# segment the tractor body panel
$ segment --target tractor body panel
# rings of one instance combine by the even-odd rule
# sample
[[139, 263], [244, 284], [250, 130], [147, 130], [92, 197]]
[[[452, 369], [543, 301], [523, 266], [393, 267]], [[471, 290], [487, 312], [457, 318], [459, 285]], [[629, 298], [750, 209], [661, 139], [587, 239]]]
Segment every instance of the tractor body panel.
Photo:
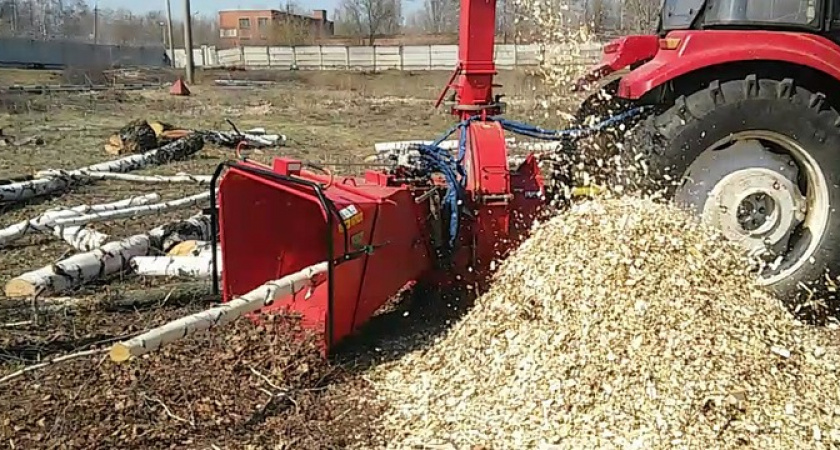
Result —
[[574, 90], [583, 89], [585, 85], [596, 81], [611, 74], [654, 58], [659, 48], [659, 38], [655, 35], [631, 35], [612, 40], [604, 48], [601, 61], [596, 65], [575, 84]]
[[776, 61], [790, 63], [811, 68], [827, 74], [836, 79], [840, 79], [840, 47], [827, 38], [807, 33], [768, 31], [703, 30], [699, 31], [675, 31], [668, 34], [653, 59], [624, 76], [619, 84], [618, 95], [623, 98], [638, 99], [655, 88], [690, 72], [725, 64], [746, 61]]

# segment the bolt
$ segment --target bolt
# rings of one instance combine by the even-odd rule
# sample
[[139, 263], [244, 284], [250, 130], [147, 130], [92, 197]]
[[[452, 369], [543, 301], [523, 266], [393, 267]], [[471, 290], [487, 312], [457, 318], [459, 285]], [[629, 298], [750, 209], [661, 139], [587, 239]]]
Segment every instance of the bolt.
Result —
[[780, 190], [781, 188], [781, 186], [779, 182], [774, 180], [773, 187], [776, 190]]

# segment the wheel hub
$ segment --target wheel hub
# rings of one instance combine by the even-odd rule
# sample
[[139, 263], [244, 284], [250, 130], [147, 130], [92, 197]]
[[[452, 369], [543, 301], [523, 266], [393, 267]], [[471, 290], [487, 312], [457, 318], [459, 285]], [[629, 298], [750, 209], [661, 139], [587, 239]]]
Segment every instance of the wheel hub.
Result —
[[[769, 252], [772, 256], [782, 252], [787, 245], [793, 231], [804, 220], [806, 208], [806, 200], [792, 180], [781, 170], [777, 171], [765, 168], [747, 168], [730, 173], [717, 183], [711, 191], [703, 208], [702, 217], [707, 223], [720, 229], [727, 238], [743, 244], [751, 254], [756, 255]], [[792, 167], [786, 163], [778, 167]], [[784, 158], [783, 154], [774, 156]]]

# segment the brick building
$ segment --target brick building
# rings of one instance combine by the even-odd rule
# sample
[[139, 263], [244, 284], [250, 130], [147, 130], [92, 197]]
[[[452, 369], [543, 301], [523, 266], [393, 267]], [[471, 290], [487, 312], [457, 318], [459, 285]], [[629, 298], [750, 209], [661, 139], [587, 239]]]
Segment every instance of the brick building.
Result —
[[[293, 14], [277, 10], [224, 10], [219, 12], [220, 46], [225, 47], [230, 47], [254, 45], [270, 45], [282, 43], [277, 41], [288, 40], [293, 37], [298, 40], [316, 40], [330, 37], [334, 35], [334, 22], [327, 20], [327, 10], [314, 10], [311, 16]], [[293, 32], [295, 36], [288, 35]]]

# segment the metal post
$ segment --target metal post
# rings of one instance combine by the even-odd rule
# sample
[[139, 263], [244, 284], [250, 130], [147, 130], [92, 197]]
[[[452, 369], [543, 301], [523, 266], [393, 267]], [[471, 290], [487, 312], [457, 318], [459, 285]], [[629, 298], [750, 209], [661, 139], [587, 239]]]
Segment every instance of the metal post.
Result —
[[93, 43], [96, 45], [98, 42], [98, 5], [95, 5], [94, 10], [94, 14], [93, 21], [94, 19], [93, 28]]
[[12, 6], [12, 21], [13, 35], [17, 37], [18, 27], [18, 12], [17, 1], [13, 0], [11, 4]]
[[173, 31], [171, 9], [171, 4], [170, 0], [166, 0], [167, 27], [166, 33], [167, 33], [168, 46], [170, 57], [171, 64], [174, 68], [175, 64], [175, 55], [174, 48]]
[[186, 58], [186, 82], [191, 85], [194, 81], [194, 70], [193, 51], [191, 27], [191, 19], [190, 0], [184, 0], [184, 11], [185, 15], [184, 30], [184, 38]]

